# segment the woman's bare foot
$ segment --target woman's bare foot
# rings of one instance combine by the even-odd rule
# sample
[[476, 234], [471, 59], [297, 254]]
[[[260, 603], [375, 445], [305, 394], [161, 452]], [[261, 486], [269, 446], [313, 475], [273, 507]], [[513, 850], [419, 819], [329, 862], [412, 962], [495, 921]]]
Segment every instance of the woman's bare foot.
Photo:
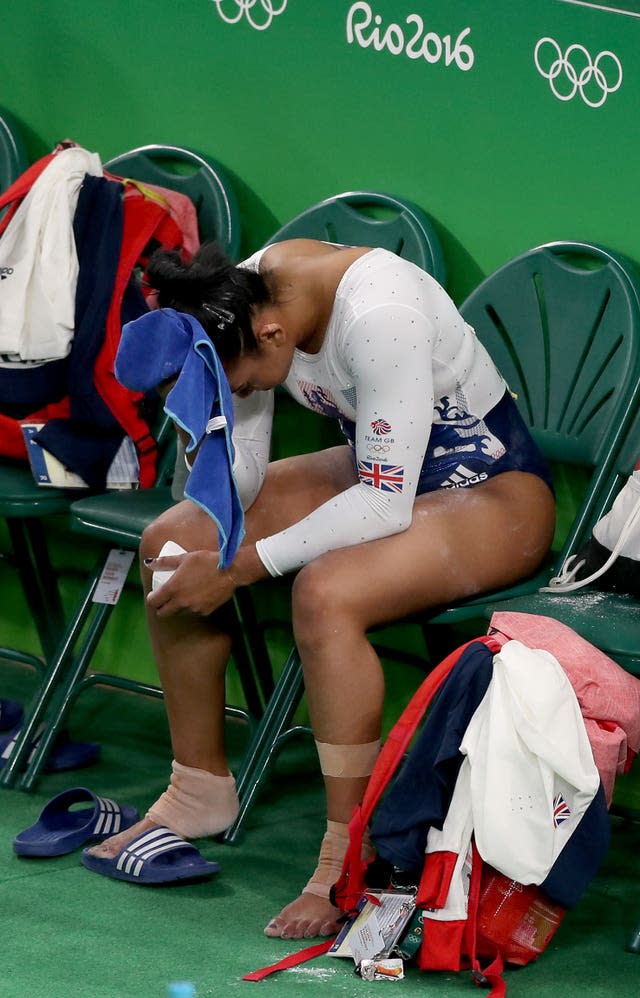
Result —
[[[300, 895], [269, 922], [264, 931], [267, 936], [289, 939], [298, 939], [332, 935], [339, 931], [344, 914], [329, 901], [330, 888], [339, 880], [349, 840], [347, 824], [329, 820], [321, 844], [317, 867]], [[368, 842], [364, 849], [367, 855], [372, 851]]]
[[111, 857], [116, 855], [130, 842], [140, 834], [149, 830], [154, 827], [157, 827], [157, 823], [145, 817], [138, 822], [119, 833], [88, 849], [89, 854], [105, 858]]
[[333, 935], [337, 933], [341, 927], [342, 912], [327, 899], [305, 892], [287, 906], [275, 917], [271, 920], [264, 930], [265, 935], [287, 939], [299, 939]]

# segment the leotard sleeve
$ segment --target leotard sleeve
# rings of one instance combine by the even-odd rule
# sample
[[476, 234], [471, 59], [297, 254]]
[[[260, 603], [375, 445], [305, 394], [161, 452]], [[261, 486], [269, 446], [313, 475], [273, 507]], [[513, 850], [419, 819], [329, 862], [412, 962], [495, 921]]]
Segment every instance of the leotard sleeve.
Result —
[[358, 316], [345, 333], [338, 349], [342, 363], [352, 380], [357, 394], [356, 455], [358, 482], [291, 527], [257, 542], [258, 553], [268, 571], [274, 576], [298, 569], [327, 551], [381, 538], [405, 530], [410, 524], [420, 471], [429, 437], [433, 415], [433, 347], [437, 332], [425, 314], [403, 304], [380, 304]]
[[[233, 471], [243, 509], [248, 509], [255, 499], [263, 483], [269, 456], [274, 404], [273, 391], [253, 393], [245, 398], [234, 395], [234, 423], [233, 436], [234, 454]], [[172, 485], [172, 497], [177, 501], [184, 499], [184, 490], [190, 470], [190, 466], [186, 458], [184, 445], [178, 436], [176, 465]]]
[[233, 471], [244, 510], [253, 503], [262, 485], [269, 459], [274, 405], [274, 391], [256, 391], [244, 398], [234, 395], [234, 427], [233, 432], [234, 456]]

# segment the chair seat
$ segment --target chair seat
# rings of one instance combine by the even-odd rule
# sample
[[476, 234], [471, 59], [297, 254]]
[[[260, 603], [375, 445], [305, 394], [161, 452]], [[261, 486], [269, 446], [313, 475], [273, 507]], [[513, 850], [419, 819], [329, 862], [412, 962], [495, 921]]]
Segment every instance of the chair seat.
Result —
[[174, 503], [170, 486], [161, 486], [148, 490], [114, 492], [96, 496], [91, 496], [73, 503], [71, 507], [72, 530], [90, 534], [105, 541], [135, 548], [139, 546], [141, 535], [146, 526]]
[[6, 517], [36, 517], [65, 512], [68, 508], [70, 502], [78, 493], [45, 486], [38, 486], [33, 477], [30, 467], [7, 461], [0, 463], [0, 515]]
[[557, 593], [537, 593], [530, 596], [513, 599], [500, 604], [499, 612], [525, 612], [550, 617], [562, 622], [624, 666], [637, 674], [640, 668], [640, 604], [628, 596], [589, 589], [565, 594]]
[[555, 557], [550, 555], [541, 569], [533, 576], [508, 588], [482, 594], [474, 598], [470, 598], [459, 604], [453, 604], [435, 616], [429, 618], [429, 625], [438, 624], [454, 624], [480, 617], [484, 617], [488, 606], [494, 601], [502, 607], [503, 601], [519, 598], [528, 598], [532, 595], [536, 595], [539, 588], [546, 585], [552, 573], [555, 562]]

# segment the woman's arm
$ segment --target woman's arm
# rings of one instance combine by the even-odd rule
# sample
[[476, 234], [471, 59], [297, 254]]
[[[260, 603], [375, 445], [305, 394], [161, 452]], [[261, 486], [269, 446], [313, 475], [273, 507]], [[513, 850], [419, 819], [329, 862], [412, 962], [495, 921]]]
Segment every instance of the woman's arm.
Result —
[[[255, 392], [244, 398], [233, 396], [234, 410], [234, 425], [233, 436], [234, 454], [233, 471], [243, 508], [248, 509], [255, 499], [263, 482], [269, 457], [273, 417], [274, 399], [272, 390], [267, 392]], [[185, 459], [185, 434], [178, 429], [178, 439], [176, 463], [172, 486], [172, 497], [177, 501], [182, 500], [191, 465]]]
[[433, 414], [432, 344], [435, 333], [423, 315], [406, 305], [375, 307], [355, 323], [342, 348], [354, 378], [358, 402], [356, 436], [356, 453], [359, 482], [293, 526], [258, 542], [258, 554], [271, 575], [280, 575], [299, 568], [326, 551], [384, 537], [405, 530], [410, 523], [420, 471], [429, 436]]
[[243, 507], [246, 511], [254, 501], [262, 485], [269, 459], [274, 407], [274, 391], [256, 391], [243, 398], [234, 395], [234, 416], [233, 443], [235, 452], [233, 470]]

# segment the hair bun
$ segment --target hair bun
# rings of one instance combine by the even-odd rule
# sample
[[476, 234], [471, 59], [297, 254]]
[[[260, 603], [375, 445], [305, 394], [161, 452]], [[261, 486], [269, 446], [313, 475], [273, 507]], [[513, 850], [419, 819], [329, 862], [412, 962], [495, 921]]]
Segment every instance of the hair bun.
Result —
[[196, 272], [189, 264], [185, 264], [177, 251], [156, 251], [152, 257], [147, 269], [147, 278], [149, 283], [158, 293], [161, 298], [188, 304], [199, 304], [202, 300], [206, 287], [201, 275]]
[[243, 349], [256, 346], [252, 328], [252, 310], [257, 306], [270, 300], [268, 290], [262, 277], [257, 273], [241, 267], [236, 268], [215, 243], [204, 243], [189, 262], [184, 262], [178, 251], [157, 250], [152, 256], [146, 271], [147, 282], [157, 293], [157, 305], [161, 308], [170, 308], [195, 316], [212, 341], [221, 360], [230, 360], [240, 355]]
[[178, 303], [185, 306], [198, 307], [228, 281], [230, 274], [234, 269], [215, 243], [208, 243], [201, 246], [191, 262], [185, 263], [177, 251], [157, 250], [151, 258], [147, 271], [148, 282], [158, 292], [160, 301]]

